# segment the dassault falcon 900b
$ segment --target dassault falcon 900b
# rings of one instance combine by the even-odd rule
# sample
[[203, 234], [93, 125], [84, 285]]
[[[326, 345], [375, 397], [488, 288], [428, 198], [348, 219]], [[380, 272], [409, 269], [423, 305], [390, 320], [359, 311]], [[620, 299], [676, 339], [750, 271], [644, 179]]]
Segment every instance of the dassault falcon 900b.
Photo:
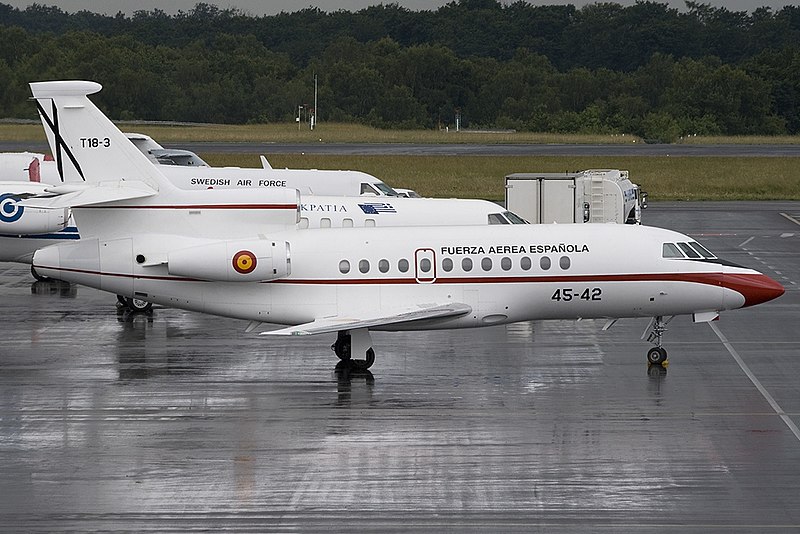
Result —
[[120, 158], [107, 158], [106, 147], [129, 143], [119, 131], [86, 97], [100, 88], [92, 82], [44, 82], [30, 84], [36, 100], [73, 116], [72, 127], [62, 130], [63, 140], [79, 157], [103, 160], [109, 182], [86, 183], [85, 188], [39, 202], [71, 205], [82, 232], [81, 241], [41, 249], [33, 256], [34, 267], [44, 275], [173, 307], [245, 319], [254, 327], [261, 323], [289, 325], [264, 335], [338, 334], [333, 349], [341, 360], [364, 357], [357, 365], [369, 367], [375, 358], [369, 331], [468, 328], [540, 319], [654, 317], [652, 336], [655, 346], [647, 354], [650, 363], [664, 363], [667, 352], [660, 346], [666, 317], [689, 313], [698, 323], [717, 319], [719, 312], [762, 303], [782, 295], [784, 288], [760, 272], [723, 261], [687, 236], [670, 230], [631, 225], [521, 225], [397, 228], [293, 229], [264, 233], [263, 219], [271, 210], [296, 209], [288, 194], [279, 203], [262, 191], [231, 190], [179, 191], [133, 146]]

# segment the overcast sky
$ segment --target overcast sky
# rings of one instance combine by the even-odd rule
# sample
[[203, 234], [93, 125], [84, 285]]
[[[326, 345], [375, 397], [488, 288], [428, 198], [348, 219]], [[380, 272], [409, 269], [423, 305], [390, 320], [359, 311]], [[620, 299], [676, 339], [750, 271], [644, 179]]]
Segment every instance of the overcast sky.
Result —
[[[291, 12], [312, 6], [328, 11], [345, 10], [356, 11], [372, 5], [383, 3], [397, 3], [412, 10], [435, 9], [446, 4], [450, 0], [396, 0], [392, 1], [368, 0], [206, 0], [206, 3], [215, 4], [222, 8], [235, 7], [252, 15], [272, 15], [282, 11]], [[129, 15], [138, 10], [151, 10], [157, 7], [168, 13], [173, 14], [180, 10], [189, 12], [199, 0], [39, 0], [34, 3], [57, 6], [66, 11], [71, 12], [86, 10], [113, 15], [120, 11]], [[703, 3], [736, 11], [750, 11], [762, 5], [778, 10], [785, 5], [793, 5], [794, 2], [783, 0], [699, 0]], [[593, 2], [589, 0], [528, 0], [530, 4], [539, 5], [571, 4], [582, 6]], [[35, 1], [23, 0], [0, 0], [0, 2], [21, 8], [31, 5]], [[685, 9], [685, 0], [660, 0], [660, 3], [666, 3], [675, 8]], [[620, 5], [633, 5], [636, 0], [616, 0]], [[502, 0], [508, 4], [512, 0]]]

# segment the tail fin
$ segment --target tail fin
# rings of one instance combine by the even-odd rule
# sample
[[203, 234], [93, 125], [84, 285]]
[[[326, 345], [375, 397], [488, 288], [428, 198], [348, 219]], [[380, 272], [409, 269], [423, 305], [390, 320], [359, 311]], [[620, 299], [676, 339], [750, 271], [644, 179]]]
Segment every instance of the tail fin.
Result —
[[127, 180], [143, 182], [157, 190], [174, 189], [174, 187], [163, 175], [102, 112], [88, 99], [87, 95], [97, 93], [102, 87], [99, 83], [87, 81], [50, 81], [29, 83], [52, 151], [54, 155], [62, 181], [73, 182], [93, 182]]

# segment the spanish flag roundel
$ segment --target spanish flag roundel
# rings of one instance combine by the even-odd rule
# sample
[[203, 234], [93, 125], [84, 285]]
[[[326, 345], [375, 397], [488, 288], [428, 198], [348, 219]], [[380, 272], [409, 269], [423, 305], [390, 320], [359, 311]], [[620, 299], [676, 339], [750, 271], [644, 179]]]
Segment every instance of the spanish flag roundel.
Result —
[[235, 271], [241, 274], [249, 274], [255, 270], [257, 263], [255, 255], [251, 252], [247, 250], [243, 250], [238, 252], [233, 256], [232, 265]]

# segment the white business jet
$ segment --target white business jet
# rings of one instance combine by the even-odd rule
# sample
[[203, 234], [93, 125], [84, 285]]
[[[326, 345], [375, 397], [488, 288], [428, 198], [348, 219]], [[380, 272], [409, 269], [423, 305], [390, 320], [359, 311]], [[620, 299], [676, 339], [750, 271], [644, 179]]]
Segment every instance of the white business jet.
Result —
[[[652, 348], [647, 354], [649, 363], [664, 364], [667, 354], [661, 343], [668, 317], [689, 314], [698, 322], [712, 321], [723, 311], [759, 304], [781, 296], [785, 288], [759, 271], [727, 263], [685, 235], [669, 230], [633, 225], [519, 225], [395, 228], [297, 229], [265, 232], [263, 221], [274, 212], [297, 210], [295, 197], [276, 198], [273, 192], [256, 189], [180, 190], [162, 175], [86, 97], [101, 88], [96, 83], [72, 81], [31, 83], [33, 95], [43, 105], [53, 105], [71, 126], [62, 129], [64, 142], [78, 158], [104, 170], [95, 181], [51, 199], [27, 199], [28, 205], [71, 206], [82, 233], [81, 241], [39, 249], [32, 260], [36, 269], [47, 276], [173, 307], [250, 320], [249, 331], [264, 323], [289, 325], [264, 335], [338, 334], [332, 348], [338, 357], [367, 369], [376, 359], [369, 331], [467, 328], [543, 319], [652, 317]], [[108, 148], [124, 147], [122, 157], [109, 158]]]

